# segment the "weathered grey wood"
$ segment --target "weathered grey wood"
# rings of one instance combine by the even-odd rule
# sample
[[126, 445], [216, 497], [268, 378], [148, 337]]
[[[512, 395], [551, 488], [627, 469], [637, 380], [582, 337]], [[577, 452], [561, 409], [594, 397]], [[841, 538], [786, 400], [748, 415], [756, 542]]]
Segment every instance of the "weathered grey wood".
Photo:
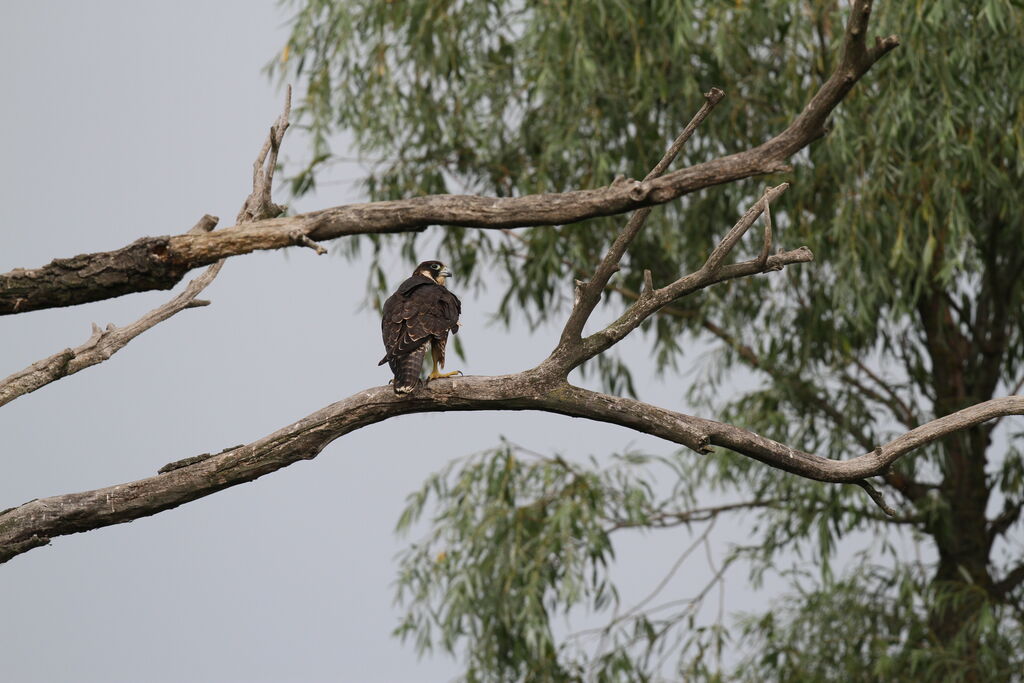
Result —
[[868, 453], [848, 460], [834, 460], [797, 450], [735, 426], [671, 411], [627, 398], [606, 395], [578, 388], [536, 370], [516, 375], [493, 377], [464, 377], [436, 380], [407, 397], [397, 397], [387, 386], [368, 389], [322, 409], [259, 440], [149, 478], [100, 489], [34, 500], [0, 514], [0, 563], [62, 535], [81, 532], [148, 516], [257, 478], [299, 461], [314, 458], [332, 441], [365, 426], [407, 414], [438, 411], [538, 410], [605, 422], [648, 433], [701, 451], [719, 445], [785, 471], [824, 482], [855, 483], [884, 472], [896, 459], [943, 436], [1000, 416], [1024, 414], [1024, 395], [994, 399], [928, 423]]
[[[104, 330], [94, 323], [92, 336], [79, 347], [66, 349], [33, 364], [21, 371], [15, 373], [0, 381], [0, 406], [60, 379], [107, 360], [136, 337], [152, 327], [186, 309], [208, 305], [208, 301], [198, 300], [197, 296], [214, 280], [223, 265], [223, 259], [208, 268], [188, 285], [185, 290], [163, 305], [149, 312], [134, 322], [122, 327], [116, 327], [110, 323]], [[191, 231], [196, 232], [207, 232], [215, 227], [218, 219], [206, 214]]]

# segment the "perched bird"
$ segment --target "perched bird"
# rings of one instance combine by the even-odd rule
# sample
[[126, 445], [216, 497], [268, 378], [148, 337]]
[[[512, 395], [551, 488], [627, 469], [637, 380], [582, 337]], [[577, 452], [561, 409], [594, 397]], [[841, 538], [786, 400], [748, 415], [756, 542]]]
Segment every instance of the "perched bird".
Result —
[[445, 287], [446, 279], [453, 275], [441, 261], [426, 261], [419, 264], [414, 271], [385, 302], [382, 311], [382, 332], [386, 355], [377, 365], [388, 363], [394, 375], [393, 388], [396, 395], [409, 394], [418, 384], [424, 356], [429, 344], [433, 362], [433, 369], [427, 380], [462, 374], [458, 371], [441, 373], [437, 370], [444, 367], [446, 346], [449, 334], [458, 332], [461, 301]]

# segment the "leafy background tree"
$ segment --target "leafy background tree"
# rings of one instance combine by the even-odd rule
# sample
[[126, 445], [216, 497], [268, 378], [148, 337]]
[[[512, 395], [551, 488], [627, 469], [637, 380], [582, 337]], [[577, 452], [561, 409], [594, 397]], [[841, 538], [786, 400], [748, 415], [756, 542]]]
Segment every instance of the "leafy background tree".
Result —
[[[429, 541], [408, 551], [400, 584], [410, 615], [400, 630], [423, 646], [438, 645], [465, 652], [469, 678], [655, 675], [658, 653], [675, 633], [684, 640], [674, 665], [695, 675], [796, 680], [872, 680], [911, 675], [998, 681], [1020, 674], [1024, 556], [1018, 525], [1024, 494], [1024, 466], [1013, 424], [986, 424], [904, 457], [884, 479], [901, 515], [885, 519], [859, 491], [805, 481], [723, 452], [699, 460], [689, 453], [658, 459], [672, 473], [674, 497], [656, 496], [649, 456], [629, 456], [607, 469], [546, 457], [521, 458], [510, 444], [451, 466], [413, 495], [402, 526], [410, 525], [430, 499], [438, 506]], [[790, 172], [707, 190], [656, 211], [613, 282], [613, 300], [635, 297], [645, 267], [662, 283], [701, 263], [713, 235], [769, 183], [793, 182], [775, 218], [787, 244], [807, 244], [818, 257], [813, 267], [715, 289], [661, 314], [645, 331], [664, 376], [682, 376], [708, 412], [808, 450], [836, 457], [862, 452], [923, 421], [1021, 388], [1024, 228], [1019, 208], [1024, 164], [1024, 6], [1015, 0], [880, 2], [871, 21], [872, 34], [898, 33], [903, 44], [859, 83], [833, 116], [829, 136], [798, 155]], [[830, 1], [479, 2], [295, 0], [287, 51], [269, 67], [273, 74], [301, 84], [297, 119], [312, 135], [310, 163], [294, 174], [293, 192], [304, 194], [336, 157], [330, 140], [348, 130], [372, 168], [364, 183], [374, 199], [466, 190], [508, 195], [601, 186], [618, 174], [640, 178], [713, 84], [728, 96], [684, 151], [683, 166], [756, 145], [785, 127], [837, 61], [848, 5]], [[604, 567], [613, 554], [609, 531], [622, 525], [654, 526], [695, 514], [693, 492], [710, 490], [751, 502], [751, 545], [733, 550], [757, 576], [788, 552], [812, 557], [814, 569], [792, 577], [792, 590], [773, 608], [724, 630], [694, 628], [686, 609], [671, 616], [640, 613], [612, 621], [599, 649], [581, 653], [552, 634], [550, 615], [585, 604], [600, 610], [616, 601]], [[617, 223], [604, 220], [501, 237], [450, 227], [441, 249], [481, 286], [496, 266], [505, 272], [502, 321], [523, 312], [534, 325], [565, 313], [567, 282], [593, 268]], [[887, 539], [907, 532], [929, 549], [917, 562], [886, 545], [853, 570], [834, 574], [829, 560], [854, 531]], [[741, 636], [746, 659], [733, 671], [713, 670], [704, 652]], [[614, 390], [636, 392], [626, 357], [588, 369]], [[689, 351], [712, 339], [719, 349], [711, 361]], [[732, 390], [744, 372], [756, 378], [750, 391]], [[418, 237], [397, 238], [411, 255]], [[379, 254], [387, 240], [365, 238]]]

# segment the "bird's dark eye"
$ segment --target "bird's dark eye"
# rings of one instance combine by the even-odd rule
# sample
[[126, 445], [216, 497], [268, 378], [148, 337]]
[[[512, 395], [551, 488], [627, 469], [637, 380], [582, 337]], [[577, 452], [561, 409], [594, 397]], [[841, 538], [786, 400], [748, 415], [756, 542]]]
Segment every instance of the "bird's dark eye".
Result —
[[436, 271], [440, 269], [440, 267], [437, 263], [431, 265], [431, 269]]

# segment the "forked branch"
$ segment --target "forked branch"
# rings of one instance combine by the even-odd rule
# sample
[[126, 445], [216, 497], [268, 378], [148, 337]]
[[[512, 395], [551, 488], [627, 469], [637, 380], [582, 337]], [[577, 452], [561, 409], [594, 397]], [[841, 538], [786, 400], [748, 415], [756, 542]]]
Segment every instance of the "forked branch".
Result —
[[[104, 330], [94, 323], [92, 336], [83, 344], [73, 349], [68, 348], [36, 363], [0, 381], [0, 406], [62, 378], [106, 360], [140, 334], [185, 309], [204, 306], [211, 302], [195, 298], [217, 277], [224, 263], [222, 258], [188, 284], [184, 291], [163, 305], [153, 310], [129, 325], [119, 328], [109, 323]], [[283, 112], [274, 125], [254, 164], [253, 190], [246, 199], [238, 222], [253, 222], [255, 215], [281, 209], [271, 201], [273, 172], [280, 143], [288, 124], [291, 92], [289, 88]], [[207, 234], [215, 228], [219, 218], [206, 214], [185, 234], [190, 235]], [[323, 248], [310, 241], [312, 247], [322, 252]]]
[[272, 192], [273, 176], [276, 169], [279, 150], [285, 133], [289, 126], [289, 119], [291, 108], [291, 86], [287, 85], [283, 112], [271, 127], [268, 136], [253, 165], [253, 188], [235, 219], [238, 224], [248, 223], [276, 217], [284, 213], [286, 207], [272, 203]]
[[[197, 299], [198, 295], [212, 282], [225, 262], [221, 260], [208, 268], [200, 275], [188, 284], [182, 292], [163, 305], [151, 311], [131, 324], [119, 328], [110, 323], [103, 329], [94, 323], [92, 336], [80, 346], [66, 349], [40, 361], [0, 381], [0, 406], [53, 382], [106, 360], [129, 343], [133, 339], [152, 327], [186, 309], [208, 305], [209, 301]], [[213, 229], [218, 221], [216, 217], [206, 215], [192, 228], [194, 232], [207, 232]]]
[[[602, 330], [580, 340], [569, 333], [577, 328], [567, 325], [558, 345], [545, 363], [557, 368], [564, 376], [584, 362], [603, 352], [620, 341], [656, 312], [675, 301], [690, 294], [723, 281], [781, 269], [787, 265], [812, 261], [814, 255], [805, 247], [768, 256], [764, 248], [771, 243], [770, 203], [788, 189], [788, 183], [767, 189], [763, 195], [738, 221], [715, 247], [701, 268], [661, 288], [654, 289], [648, 270], [644, 275], [644, 289], [631, 306], [615, 321]], [[767, 216], [761, 252], [758, 257], [740, 263], [725, 265], [725, 261], [742, 237], [763, 213]], [[581, 330], [593, 308], [587, 310], [576, 303], [570, 315], [580, 318], [573, 323]]]
[[[643, 207], [634, 212], [629, 221], [610, 247], [604, 258], [595, 271], [590, 281], [579, 285], [578, 294], [575, 298], [573, 307], [562, 333], [561, 344], [569, 344], [579, 339], [586, 321], [598, 303], [607, 284], [612, 275], [619, 270], [621, 261], [627, 250], [643, 227], [651, 211], [651, 207]], [[647, 182], [664, 174], [698, 126], [725, 95], [719, 88], [713, 88], [704, 95], [706, 101], [683, 130], [670, 146], [663, 157], [643, 180]]]

